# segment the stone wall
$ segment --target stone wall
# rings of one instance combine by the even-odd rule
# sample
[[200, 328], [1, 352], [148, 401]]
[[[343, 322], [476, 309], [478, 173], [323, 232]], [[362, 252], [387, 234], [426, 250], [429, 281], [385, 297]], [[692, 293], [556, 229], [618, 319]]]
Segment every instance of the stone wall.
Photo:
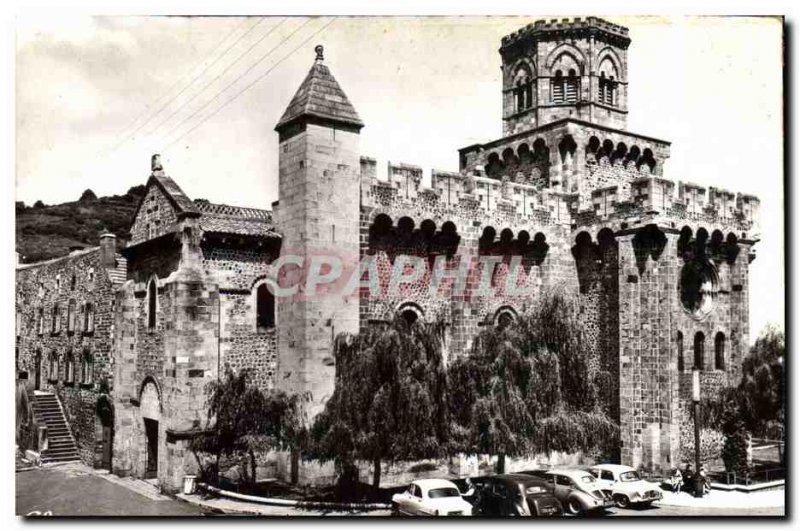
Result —
[[140, 204], [140, 208], [136, 215], [130, 230], [131, 238], [131, 246], [175, 231], [177, 220], [177, 216], [174, 208], [167, 197], [157, 185], [151, 185], [146, 195]]
[[[307, 123], [295, 132], [282, 132], [279, 148], [279, 204], [275, 218], [283, 236], [281, 253], [302, 256], [307, 262], [316, 253], [331, 252], [353, 265], [359, 258], [359, 198], [360, 162], [358, 150], [359, 134], [353, 130]], [[278, 342], [278, 388], [308, 395], [311, 401], [308, 406], [309, 418], [313, 419], [333, 392], [334, 376], [332, 341], [336, 334], [343, 332], [357, 332], [359, 324], [359, 302], [357, 296], [327, 294], [314, 297], [279, 298], [277, 302]]]
[[[112, 353], [112, 344], [114, 333], [114, 287], [104, 266], [99, 247], [78, 251], [69, 256], [40, 263], [18, 267], [16, 275], [16, 306], [18, 325], [16, 340], [18, 373], [27, 373], [28, 381], [36, 380], [36, 355], [41, 354], [40, 375], [41, 389], [54, 392], [60, 399], [82, 460], [90, 466], [100, 465], [96, 458], [97, 443], [96, 430], [99, 423], [96, 413], [97, 399], [113, 390], [114, 357]], [[92, 305], [93, 324], [86, 330], [83, 309], [87, 303]], [[85, 382], [82, 378], [82, 359], [87, 353], [90, 357], [90, 374]], [[67, 357], [71, 352], [74, 362], [73, 378], [67, 382]], [[53, 328], [53, 309], [56, 304], [60, 310], [57, 327]], [[55, 356], [55, 372], [51, 373], [50, 356]], [[43, 315], [42, 333], [39, 333], [39, 312]], [[73, 313], [73, 325], [69, 323], [70, 313]]]

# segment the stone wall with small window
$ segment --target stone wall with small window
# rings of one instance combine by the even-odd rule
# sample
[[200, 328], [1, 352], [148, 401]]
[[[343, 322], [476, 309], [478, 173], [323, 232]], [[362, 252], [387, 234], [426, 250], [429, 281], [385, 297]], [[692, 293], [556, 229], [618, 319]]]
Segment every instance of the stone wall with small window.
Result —
[[177, 220], [174, 208], [162, 191], [158, 186], [152, 185], [144, 198], [131, 228], [131, 245], [135, 245], [162, 235], [174, 231]]
[[241, 238], [233, 236], [226, 238], [216, 235], [207, 238], [202, 247], [203, 269], [220, 281], [220, 366], [227, 366], [236, 371], [246, 370], [250, 372], [252, 380], [263, 392], [274, 387], [277, 362], [277, 340], [274, 298], [267, 288], [266, 278], [270, 275], [272, 263], [277, 252], [268, 241], [245, 241]]
[[18, 323], [16, 339], [17, 355], [17, 378], [27, 378], [35, 387], [38, 378], [39, 389], [55, 393], [60, 399], [82, 460], [90, 466], [95, 466], [96, 402], [102, 394], [109, 393], [113, 385], [113, 367], [112, 344], [113, 333], [114, 287], [101, 261], [101, 253], [99, 248], [75, 252], [69, 256], [40, 263], [21, 266], [16, 271], [16, 304]]

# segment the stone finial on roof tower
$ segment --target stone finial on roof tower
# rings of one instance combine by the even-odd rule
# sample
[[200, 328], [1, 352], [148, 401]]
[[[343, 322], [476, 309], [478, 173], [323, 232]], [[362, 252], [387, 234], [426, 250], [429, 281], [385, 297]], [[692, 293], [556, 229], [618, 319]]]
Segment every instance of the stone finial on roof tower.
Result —
[[153, 175], [159, 174], [159, 175], [163, 174], [163, 167], [160, 158], [160, 154], [153, 154], [151, 158], [151, 171]]
[[323, 60], [324, 47], [318, 44], [315, 48], [316, 58], [310, 70], [289, 104], [275, 128], [281, 134], [288, 133], [297, 128], [291, 126], [300, 125], [312, 121], [329, 125], [334, 124], [355, 130], [360, 130], [364, 125], [355, 109]]

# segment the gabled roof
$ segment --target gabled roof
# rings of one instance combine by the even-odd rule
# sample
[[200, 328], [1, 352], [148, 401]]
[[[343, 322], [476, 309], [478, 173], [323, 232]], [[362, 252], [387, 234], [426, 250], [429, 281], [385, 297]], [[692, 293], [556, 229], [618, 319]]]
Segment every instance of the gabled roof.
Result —
[[303, 117], [314, 117], [354, 126], [360, 129], [364, 124], [342, 89], [327, 67], [322, 63], [322, 46], [317, 46], [317, 59], [286, 109], [275, 129], [276, 131], [293, 122]]
[[271, 212], [267, 210], [211, 203], [204, 200], [197, 200], [193, 203], [201, 215], [199, 221], [201, 229], [205, 232], [211, 232], [251, 236], [274, 237], [279, 238], [280, 236], [275, 230]]
[[[175, 210], [176, 215], [180, 218], [184, 216], [195, 217], [200, 215], [195, 205], [185, 194], [173, 179], [165, 175], [160, 171], [154, 171], [149, 178], [145, 186], [146, 191], [152, 184], [158, 187], [168, 200]], [[144, 202], [147, 196], [146, 192], [139, 201], [131, 220], [130, 230], [135, 223]]]
[[182, 190], [173, 179], [158, 172], [154, 172], [148, 181], [148, 187], [151, 181], [158, 185], [167, 198], [174, 207], [178, 216], [189, 214], [190, 215], [198, 215], [199, 213], [194, 203], [186, 196]]

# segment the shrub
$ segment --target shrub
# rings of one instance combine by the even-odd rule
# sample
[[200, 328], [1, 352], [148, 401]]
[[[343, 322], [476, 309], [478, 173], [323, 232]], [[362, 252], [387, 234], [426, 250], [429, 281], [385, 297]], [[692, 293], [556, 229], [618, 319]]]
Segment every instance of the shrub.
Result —
[[412, 473], [416, 473], [429, 472], [437, 470], [438, 466], [434, 463], [430, 462], [424, 462], [422, 463], [415, 464], [408, 468], [408, 472]]

